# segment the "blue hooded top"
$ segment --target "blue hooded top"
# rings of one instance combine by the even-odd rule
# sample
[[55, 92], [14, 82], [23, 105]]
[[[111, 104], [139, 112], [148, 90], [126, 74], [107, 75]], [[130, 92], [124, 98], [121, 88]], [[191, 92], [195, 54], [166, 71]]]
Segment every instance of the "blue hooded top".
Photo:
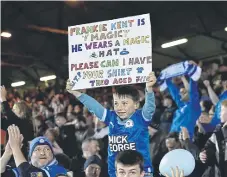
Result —
[[221, 105], [224, 100], [227, 100], [227, 90], [225, 91], [220, 95], [219, 100], [215, 107], [215, 112], [213, 118], [211, 122], [211, 124], [215, 126], [220, 123], [220, 119]]
[[200, 101], [197, 83], [190, 78], [189, 95], [189, 101], [187, 102], [183, 102], [181, 99], [180, 93], [179, 92], [179, 88], [178, 88], [172, 83], [171, 79], [167, 79], [166, 81], [168, 88], [169, 91], [178, 108], [175, 112], [174, 116], [173, 121], [170, 132], [180, 132], [181, 130], [181, 126], [187, 128], [189, 132], [191, 140], [193, 138], [195, 125], [196, 125], [196, 122], [199, 117], [201, 113]]

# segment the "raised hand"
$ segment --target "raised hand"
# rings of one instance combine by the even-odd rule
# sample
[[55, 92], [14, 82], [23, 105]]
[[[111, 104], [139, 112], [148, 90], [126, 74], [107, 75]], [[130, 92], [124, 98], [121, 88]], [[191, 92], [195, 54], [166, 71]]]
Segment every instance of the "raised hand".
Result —
[[12, 125], [8, 127], [9, 141], [8, 141], [13, 153], [14, 160], [17, 168], [19, 166], [23, 163], [27, 161], [26, 160], [21, 150], [21, 146], [22, 142], [21, 144], [22, 139], [19, 128], [17, 126], [13, 125]]
[[15, 149], [19, 148], [19, 150], [22, 146], [23, 137], [20, 133], [20, 131], [18, 127], [14, 125], [12, 125], [8, 127], [8, 129], [9, 139], [7, 144], [9, 144], [9, 145], [12, 150]]
[[181, 131], [183, 140], [189, 139], [190, 137], [189, 133], [186, 127], [181, 127]]
[[209, 80], [204, 80], [203, 82], [206, 87], [209, 87], [210, 85], [210, 84]]
[[[9, 141], [8, 141], [5, 147], [5, 153], [10, 154], [8, 155], [12, 155], [12, 151]], [[24, 138], [22, 134], [20, 136], [20, 145], [21, 149], [23, 145], [23, 143], [22, 143]]]
[[1, 101], [3, 101], [1, 102], [6, 101], [7, 92], [4, 85], [0, 87], [1, 97]]
[[155, 75], [154, 72], [151, 72], [147, 78], [146, 87], [147, 91], [150, 92], [154, 89], [152, 89], [153, 85], [156, 83], [156, 79], [157, 80]]
[[85, 88], [84, 90], [71, 90], [73, 89], [73, 85], [68, 78], [66, 85], [66, 90], [70, 93], [77, 97], [79, 97], [82, 93], [81, 92], [85, 93], [86, 92]]

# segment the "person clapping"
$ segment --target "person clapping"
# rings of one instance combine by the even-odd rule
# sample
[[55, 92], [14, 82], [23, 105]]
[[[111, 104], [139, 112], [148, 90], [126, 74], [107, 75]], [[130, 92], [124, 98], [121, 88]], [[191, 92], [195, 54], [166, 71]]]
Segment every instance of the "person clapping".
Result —
[[[31, 160], [30, 163], [27, 161], [22, 153], [21, 148], [22, 137], [20, 133], [20, 131], [18, 127], [14, 125], [10, 125], [8, 129], [9, 139], [7, 145], [7, 149], [3, 155], [1, 159], [1, 166], [2, 172], [1, 176], [6, 177], [4, 176], [9, 177], [13, 176], [18, 177], [28, 177], [36, 175], [37, 176], [41, 176], [45, 177], [50, 176], [55, 176], [59, 174], [67, 174], [67, 171], [62, 167], [58, 165], [58, 163], [54, 157], [51, 143], [44, 137], [38, 137], [32, 140], [30, 143], [29, 159]], [[14, 158], [15, 162], [17, 168], [16, 168], [9, 170], [5, 170], [6, 165], [12, 154]]]
[[0, 89], [2, 107], [2, 111], [5, 116], [5, 118], [1, 118], [1, 128], [6, 131], [7, 131], [7, 129], [10, 125], [14, 124], [19, 127], [20, 131], [24, 137], [22, 151], [25, 157], [27, 157], [28, 140], [29, 141], [31, 141], [34, 137], [34, 133], [32, 121], [31, 111], [24, 101], [16, 102], [14, 104], [12, 110], [10, 107], [7, 101], [7, 95], [8, 93], [4, 86], [1, 86]]

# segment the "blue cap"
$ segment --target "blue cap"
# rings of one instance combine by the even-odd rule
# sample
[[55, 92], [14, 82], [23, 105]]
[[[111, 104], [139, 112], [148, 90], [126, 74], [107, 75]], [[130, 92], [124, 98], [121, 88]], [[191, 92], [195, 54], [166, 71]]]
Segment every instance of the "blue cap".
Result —
[[34, 139], [30, 142], [29, 152], [29, 156], [30, 158], [34, 150], [37, 145], [48, 145], [50, 148], [53, 154], [53, 147], [51, 143], [46, 137], [41, 136], [39, 137], [38, 137]]

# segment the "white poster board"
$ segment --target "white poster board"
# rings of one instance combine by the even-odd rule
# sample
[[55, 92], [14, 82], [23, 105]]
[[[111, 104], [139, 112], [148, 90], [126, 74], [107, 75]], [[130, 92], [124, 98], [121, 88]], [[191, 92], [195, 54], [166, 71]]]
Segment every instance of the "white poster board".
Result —
[[68, 27], [69, 55], [69, 78], [72, 83], [73, 81], [73, 90], [91, 88], [140, 83], [146, 82], [146, 78], [152, 70], [152, 44], [151, 33], [150, 14], [145, 14], [141, 15], [123, 18], [87, 24]]

